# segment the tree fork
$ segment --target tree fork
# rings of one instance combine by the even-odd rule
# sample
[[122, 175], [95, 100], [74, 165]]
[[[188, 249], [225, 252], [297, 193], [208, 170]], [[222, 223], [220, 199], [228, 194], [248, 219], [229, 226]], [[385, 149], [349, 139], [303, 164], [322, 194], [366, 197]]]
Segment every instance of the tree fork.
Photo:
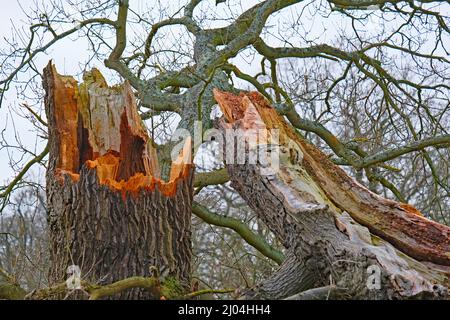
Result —
[[[450, 284], [450, 228], [425, 218], [412, 206], [385, 199], [371, 192], [349, 177], [344, 171], [334, 164], [319, 150], [302, 139], [268, 103], [263, 96], [256, 92], [242, 93], [238, 96], [215, 89], [214, 95], [225, 116], [216, 125], [223, 131], [240, 129], [245, 138], [246, 152], [245, 164], [234, 161], [226, 164], [232, 185], [285, 246], [289, 257], [274, 275], [246, 294], [247, 298], [282, 298], [307, 290], [331, 285], [339, 290], [342, 297], [387, 299], [420, 297], [439, 298], [447, 297]], [[367, 285], [368, 273], [373, 268], [380, 270], [381, 287], [376, 290]], [[270, 161], [269, 150], [272, 154], [277, 149], [279, 153], [279, 169], [269, 174], [263, 172]], [[249, 163], [251, 152], [259, 152], [258, 163]], [[278, 129], [278, 142], [271, 141], [274, 133], [273, 129]], [[265, 144], [265, 155], [256, 149]], [[280, 279], [290, 279], [288, 284]]]
[[[108, 284], [134, 276], [151, 276], [154, 269], [162, 276], [173, 278], [181, 291], [187, 291], [190, 285], [191, 237], [191, 209], [193, 193], [193, 170], [190, 138], [186, 140], [183, 150], [172, 164], [169, 181], [163, 181], [160, 176], [156, 150], [138, 113], [133, 92], [128, 82], [111, 88], [97, 69], [86, 72], [80, 85], [71, 77], [59, 75], [51, 62], [44, 70], [45, 103], [49, 132], [49, 162], [46, 179], [47, 184], [48, 220], [50, 230], [51, 264], [49, 276], [50, 284], [57, 284], [67, 277], [66, 272], [69, 265], [80, 266], [82, 279], [91, 283]], [[159, 298], [144, 289], [131, 289], [111, 298], [132, 299]]]

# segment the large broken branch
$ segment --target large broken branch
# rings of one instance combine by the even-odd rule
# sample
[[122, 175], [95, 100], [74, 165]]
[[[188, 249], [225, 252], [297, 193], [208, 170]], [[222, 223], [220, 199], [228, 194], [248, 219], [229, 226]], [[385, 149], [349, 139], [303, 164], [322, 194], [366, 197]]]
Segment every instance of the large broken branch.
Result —
[[419, 211], [410, 205], [389, 200], [381, 197], [370, 191], [350, 177], [339, 167], [331, 162], [325, 154], [298, 136], [295, 132], [258, 93], [251, 93], [237, 97], [217, 91], [215, 96], [221, 107], [227, 120], [240, 128], [252, 127], [256, 120], [251, 118], [250, 113], [256, 113], [264, 124], [266, 130], [280, 129], [280, 145], [285, 147], [292, 152], [297, 152], [299, 162], [291, 164], [303, 169], [310, 180], [310, 188], [317, 190], [317, 195], [313, 202], [321, 203], [336, 207], [340, 212], [347, 211], [352, 218], [368, 228], [373, 233], [390, 242], [399, 249], [419, 260], [423, 260], [445, 265], [450, 265], [450, 227], [435, 222], [423, 217]]
[[[344, 171], [330, 161], [320, 150], [303, 140], [276, 112], [258, 92], [244, 93], [238, 96], [216, 90], [215, 97], [223, 112], [225, 118], [218, 123], [227, 138], [227, 130], [241, 130], [236, 139], [244, 139], [246, 150], [235, 150], [237, 155], [245, 152], [245, 162], [227, 158], [227, 167], [232, 185], [274, 233], [287, 249], [291, 266], [282, 265], [277, 273], [248, 297], [272, 297], [280, 298], [288, 292], [292, 295], [298, 292], [328, 285], [324, 280], [332, 278], [338, 287], [348, 288], [347, 294], [378, 298], [407, 297], [429, 294], [436, 298], [446, 294], [449, 283], [450, 247], [450, 228], [425, 218], [413, 206], [385, 199], [371, 192], [348, 176]], [[382, 271], [383, 288], [377, 292], [368, 292], [365, 281], [367, 277], [366, 269], [373, 264]], [[280, 289], [280, 278], [291, 279], [290, 291], [285, 288]], [[302, 272], [296, 283], [291, 273], [296, 269]], [[227, 141], [225, 148], [236, 145]], [[272, 166], [272, 171], [266, 169]]]

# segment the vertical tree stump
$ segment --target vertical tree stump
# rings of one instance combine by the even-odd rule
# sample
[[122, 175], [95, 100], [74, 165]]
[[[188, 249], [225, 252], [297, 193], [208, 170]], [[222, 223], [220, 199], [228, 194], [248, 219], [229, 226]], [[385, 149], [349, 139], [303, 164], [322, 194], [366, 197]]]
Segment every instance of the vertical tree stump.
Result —
[[[72, 77], [59, 75], [51, 62], [44, 70], [45, 103], [48, 122], [49, 142], [49, 161], [46, 179], [47, 183], [48, 220], [50, 231], [51, 264], [49, 276], [50, 284], [59, 283], [67, 278], [67, 268], [71, 265], [80, 266], [82, 279], [93, 283], [106, 284], [132, 276], [151, 276], [156, 269], [160, 275], [173, 278], [173, 283], [181, 290], [186, 290], [190, 285], [191, 239], [191, 206], [193, 194], [192, 180], [193, 174], [191, 143], [187, 138], [184, 148], [172, 165], [169, 182], [162, 181], [160, 177], [156, 151], [138, 114], [132, 89], [127, 82], [119, 86], [109, 87], [100, 72], [95, 69], [85, 74], [83, 83], [79, 85]], [[158, 294], [141, 289], [132, 289], [111, 298], [133, 299], [159, 298]]]

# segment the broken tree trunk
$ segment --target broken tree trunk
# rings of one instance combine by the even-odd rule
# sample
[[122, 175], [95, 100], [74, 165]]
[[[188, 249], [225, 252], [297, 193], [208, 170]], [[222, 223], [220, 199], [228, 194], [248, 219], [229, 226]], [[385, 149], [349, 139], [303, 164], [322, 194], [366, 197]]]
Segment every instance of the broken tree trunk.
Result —
[[[72, 77], [59, 75], [51, 62], [44, 71], [45, 104], [48, 122], [49, 144], [49, 161], [47, 175], [48, 222], [50, 230], [51, 265], [49, 275], [50, 285], [60, 283], [68, 277], [67, 272], [69, 266], [76, 265], [81, 269], [81, 278], [86, 281], [103, 285], [133, 276], [152, 276], [155, 272], [173, 280], [174, 285], [182, 291], [189, 288], [191, 252], [191, 206], [193, 194], [192, 184], [193, 168], [191, 162], [191, 141], [187, 139], [184, 148], [172, 165], [169, 182], [160, 180], [156, 151], [138, 114], [134, 95], [127, 81], [121, 86], [109, 87], [100, 72], [94, 69], [84, 75], [84, 83], [79, 85]], [[132, 289], [111, 298], [118, 299], [133, 299], [160, 298], [156, 292], [151, 293], [143, 289]]]
[[[412, 206], [385, 199], [373, 193], [355, 181], [318, 149], [302, 139], [268, 103], [260, 94], [253, 92], [236, 95], [215, 90], [215, 97], [225, 116], [216, 124], [224, 133], [224, 138], [232, 136], [227, 130], [242, 130], [236, 135], [238, 139], [244, 138], [245, 151], [237, 150], [233, 159], [228, 158], [226, 164], [232, 185], [287, 249], [286, 260], [272, 277], [246, 293], [246, 298], [305, 298], [313, 295], [317, 298], [395, 299], [416, 298], [447, 298], [450, 284], [450, 228], [425, 218]], [[244, 153], [246, 158], [239, 163], [236, 158]]]

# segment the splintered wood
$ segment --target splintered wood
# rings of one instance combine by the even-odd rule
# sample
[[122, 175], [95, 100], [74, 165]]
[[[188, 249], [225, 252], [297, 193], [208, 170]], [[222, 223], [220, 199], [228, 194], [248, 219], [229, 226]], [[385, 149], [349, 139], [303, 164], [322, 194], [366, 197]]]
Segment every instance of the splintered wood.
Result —
[[369, 229], [371, 233], [376, 235], [389, 242], [397, 248], [412, 257], [420, 261], [427, 261], [443, 265], [450, 265], [450, 227], [437, 223], [426, 218], [413, 206], [386, 199], [370, 191], [350, 177], [339, 167], [330, 161], [328, 157], [316, 147], [310, 144], [300, 137], [294, 130], [276, 111], [263, 96], [256, 92], [244, 93], [237, 95], [215, 90], [214, 95], [228, 123], [221, 123], [223, 128], [231, 127], [245, 131], [253, 129], [279, 130], [279, 140], [280, 148], [288, 150], [287, 155], [294, 153], [299, 154], [298, 160], [292, 161], [292, 156], [286, 160], [280, 159], [280, 168], [268, 182], [279, 197], [286, 209], [294, 212], [296, 204], [302, 210], [315, 204], [318, 209], [326, 205], [338, 215], [346, 212], [356, 221]]
[[84, 82], [79, 85], [72, 77], [59, 75], [54, 67], [50, 62], [49, 67], [53, 84], [53, 99], [54, 103], [52, 115], [55, 125], [55, 135], [58, 141], [56, 146], [59, 153], [56, 166], [56, 173], [62, 183], [65, 175], [75, 182], [79, 181], [79, 175], [83, 165], [90, 169], [95, 169], [100, 183], [120, 192], [126, 197], [127, 193], [135, 194], [142, 190], [154, 191], [156, 187], [166, 196], [175, 195], [178, 181], [187, 178], [192, 167], [191, 140], [186, 138], [184, 147], [179, 156], [172, 165], [169, 182], [161, 180], [156, 150], [138, 113], [134, 94], [128, 82], [119, 86], [109, 87], [100, 72], [96, 69], [86, 73], [83, 78]]

